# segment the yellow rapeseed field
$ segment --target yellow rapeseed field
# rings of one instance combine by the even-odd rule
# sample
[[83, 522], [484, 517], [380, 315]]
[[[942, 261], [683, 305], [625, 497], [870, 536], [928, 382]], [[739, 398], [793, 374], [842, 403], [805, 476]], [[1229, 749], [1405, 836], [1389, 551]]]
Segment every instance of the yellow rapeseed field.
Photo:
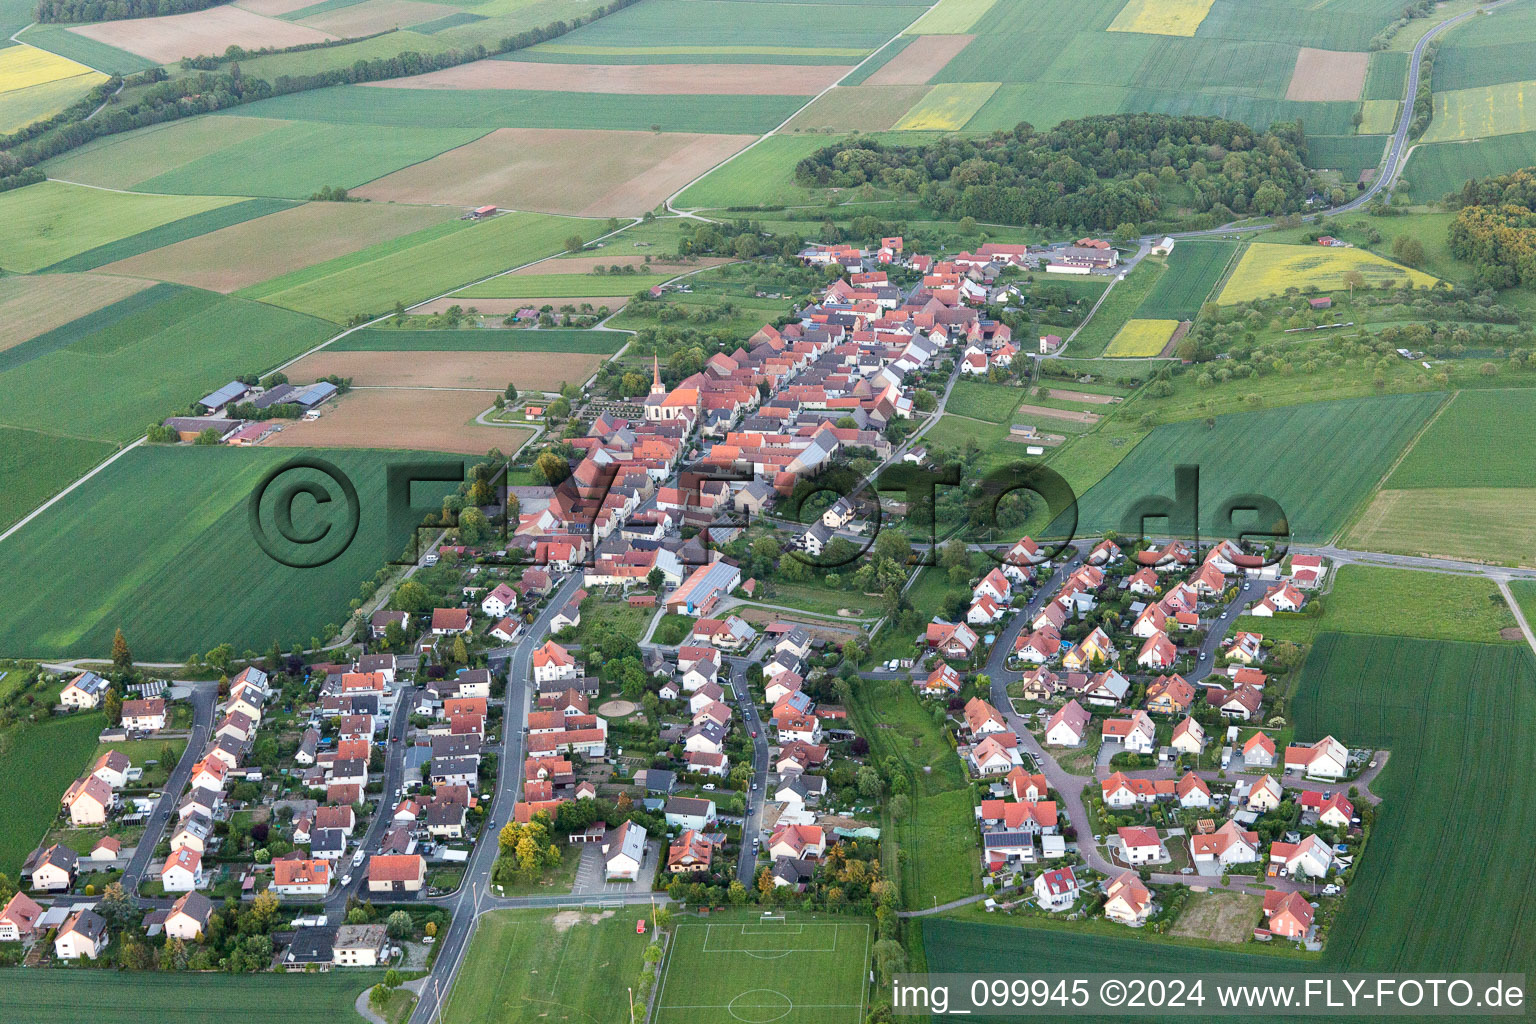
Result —
[[91, 68], [50, 52], [25, 45], [17, 45], [0, 50], [0, 94], [82, 75], [98, 75]]
[[1175, 36], [1193, 36], [1213, 4], [1213, 0], [1130, 0], [1108, 27], [1109, 31], [1142, 33]]
[[1000, 83], [961, 83], [936, 85], [894, 125], [897, 130], [928, 130], [951, 131], [961, 129], [991, 97]]
[[1108, 357], [1155, 357], [1161, 352], [1179, 325], [1179, 321], [1170, 319], [1131, 319], [1118, 331], [1103, 354]]
[[1243, 302], [1283, 293], [1290, 287], [1303, 289], [1310, 285], [1323, 292], [1348, 290], [1343, 274], [1352, 270], [1360, 271], [1369, 287], [1378, 287], [1386, 282], [1410, 283], [1415, 287], [1432, 287], [1436, 278], [1360, 249], [1272, 243], [1255, 243], [1249, 247], [1221, 292], [1218, 302], [1224, 304]]

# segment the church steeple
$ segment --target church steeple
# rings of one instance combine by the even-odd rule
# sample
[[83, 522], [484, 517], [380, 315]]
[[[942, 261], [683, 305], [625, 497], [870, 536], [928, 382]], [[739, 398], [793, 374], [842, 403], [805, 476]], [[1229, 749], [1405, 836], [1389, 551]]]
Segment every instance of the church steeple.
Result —
[[659, 371], [659, 356], [653, 355], [653, 381], [651, 387], [650, 394], [655, 395], [666, 395], [666, 389], [662, 383]]

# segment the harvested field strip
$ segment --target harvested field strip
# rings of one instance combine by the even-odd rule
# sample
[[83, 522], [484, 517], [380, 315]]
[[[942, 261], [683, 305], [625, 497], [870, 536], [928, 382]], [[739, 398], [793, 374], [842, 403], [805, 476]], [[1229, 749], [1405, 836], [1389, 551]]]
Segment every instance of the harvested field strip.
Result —
[[511, 89], [593, 93], [634, 93], [656, 95], [692, 94], [813, 96], [842, 77], [852, 66], [826, 65], [803, 66], [766, 64], [740, 65], [684, 64], [650, 65], [556, 64], [503, 60], [485, 60], [415, 76], [372, 83], [368, 87], [420, 89]]
[[970, 34], [917, 36], [902, 52], [901, 59], [887, 64], [866, 79], [867, 85], [919, 85], [927, 83], [965, 48], [975, 37]]
[[1107, 28], [1112, 32], [1142, 33], [1172, 36], [1193, 36], [1210, 10], [1213, 0], [1130, 0]]
[[1285, 98], [1292, 101], [1351, 101], [1360, 99], [1365, 82], [1370, 54], [1317, 49], [1304, 47], [1299, 50]]
[[1432, 287], [1435, 278], [1360, 249], [1289, 245], [1270, 243], [1256, 243], [1249, 246], [1222, 290], [1219, 300], [1223, 305], [1247, 301], [1283, 292], [1287, 287], [1313, 286], [1322, 292], [1347, 288], [1342, 276], [1348, 271], [1355, 270], [1363, 274], [1370, 286], [1379, 287], [1388, 281], [1420, 287]]
[[941, 131], [960, 130], [976, 114], [998, 88], [998, 82], [942, 84], [934, 86], [895, 126], [898, 130], [936, 130]]
[[72, 26], [69, 31], [82, 37], [113, 46], [157, 63], [170, 63], [192, 54], [222, 53], [228, 45], [238, 45], [248, 50], [284, 47], [329, 40], [335, 37], [325, 32], [257, 15], [232, 7], [216, 7], [191, 13]]
[[443, 222], [455, 220], [459, 212], [451, 209], [394, 204], [317, 202], [296, 206], [282, 202], [278, 212], [180, 242], [108, 265], [108, 271], [144, 276], [228, 293]]
[[702, 173], [749, 145], [754, 138], [744, 135], [638, 132], [575, 131], [504, 128], [433, 158], [372, 181], [355, 192], [364, 198], [405, 203], [455, 203], [470, 206], [488, 202], [515, 209], [594, 216], [642, 214]]
[[0, 278], [0, 353], [12, 347], [151, 286], [152, 282], [117, 276], [79, 275], [16, 276]]
[[1490, 136], [1520, 133], [1536, 129], [1536, 81], [1517, 81], [1482, 87], [1435, 93], [1433, 119], [1421, 142], [1428, 143], [1484, 138]]
[[1121, 328], [1104, 352], [1105, 357], [1154, 357], [1160, 354], [1179, 325], [1179, 320], [1163, 319], [1131, 319]]
[[105, 192], [50, 180], [0, 194], [0, 249], [7, 272], [31, 272], [105, 244], [198, 213], [233, 203], [230, 198], [137, 195]]
[[488, 330], [422, 330], [367, 328], [355, 332], [328, 346], [326, 351], [437, 351], [556, 352], [613, 354], [630, 338], [628, 334], [616, 331], [550, 329]]
[[[286, 2], [280, 6], [292, 8], [281, 12], [263, 10], [254, 12], [266, 15], [274, 15], [286, 21], [295, 21], [364, 2], [364, 0], [323, 0], [317, 3], [306, 1], [296, 8]], [[251, 4], [239, 4], [243, 9], [254, 10]]]
[[906, 34], [918, 36], [930, 34], [964, 34], [972, 31], [980, 19], [992, 9], [997, 0], [943, 0], [935, 8], [926, 14], [907, 30]]
[[408, 303], [442, 294], [462, 282], [493, 274], [563, 250], [565, 240], [570, 234], [596, 235], [598, 226], [593, 222], [531, 214], [502, 214], [482, 222], [450, 221], [242, 290], [241, 295], [340, 321], [360, 312], [383, 313], [398, 301]]
[[177, 220], [95, 248], [42, 269], [44, 273], [90, 271], [117, 261], [126, 259], [293, 207], [293, 202], [275, 199], [253, 199], [220, 207]]
[[283, 429], [262, 442], [262, 446], [283, 447], [383, 448], [477, 454], [496, 448], [509, 453], [517, 449], [533, 432], [527, 429], [488, 426], [474, 422], [476, 417], [492, 408], [493, 394], [479, 391], [460, 391], [356, 388], [335, 401], [317, 420], [285, 423]]
[[[794, 116], [786, 126], [786, 131], [819, 132], [828, 129], [848, 131], [878, 132], [891, 129], [929, 91], [925, 85], [861, 85], [848, 87], [840, 86], [827, 92]], [[824, 139], [819, 145], [831, 145], [832, 139]]]
[[664, 274], [605, 275], [575, 274], [568, 275], [550, 274], [528, 276], [517, 274], [497, 277], [454, 293], [456, 297], [467, 299], [478, 298], [522, 298], [576, 296], [588, 295], [610, 283], [620, 286], [628, 295], [661, 284], [676, 275]]
[[842, 80], [843, 84], [852, 86], [862, 84], [872, 76], [897, 58], [916, 37], [907, 35], [901, 35], [896, 37], [860, 64]]
[[510, 381], [521, 391], [553, 391], [563, 384], [583, 383], [607, 357], [596, 353], [467, 350], [454, 352], [440, 351], [427, 360], [413, 351], [333, 351], [329, 348], [303, 358], [286, 371], [292, 379], [310, 381], [335, 374], [352, 378], [356, 387], [452, 388], [500, 392]]
[[408, 28], [416, 24], [440, 19], [442, 5], [414, 0], [366, 0], [358, 4], [348, 4], [307, 17], [301, 24], [340, 38], [365, 36], [398, 28]]
[[153, 308], [181, 296], [186, 290], [179, 286], [168, 284], [157, 284], [82, 316], [52, 330], [0, 351], [0, 373], [4, 373], [31, 361], [74, 344], [131, 316]]

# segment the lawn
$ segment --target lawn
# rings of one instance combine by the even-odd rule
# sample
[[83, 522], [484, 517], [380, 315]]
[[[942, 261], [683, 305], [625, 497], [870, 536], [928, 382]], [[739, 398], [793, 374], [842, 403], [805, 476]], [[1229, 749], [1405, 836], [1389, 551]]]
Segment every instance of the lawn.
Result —
[[1230, 261], [1239, 243], [1223, 240], [1180, 240], [1167, 258], [1168, 270], [1160, 278], [1136, 311], [1138, 317], [1153, 319], [1193, 320]]
[[1283, 245], [1271, 243], [1255, 243], [1249, 247], [1222, 289], [1218, 301], [1224, 304], [1240, 303], [1283, 293], [1287, 288], [1314, 288], [1321, 292], [1349, 290], [1342, 276], [1348, 271], [1360, 271], [1369, 286], [1380, 287], [1387, 283], [1411, 283], [1413, 287], [1430, 287], [1436, 282], [1434, 278], [1358, 248], [1332, 248], [1314, 245]]
[[1179, 321], [1171, 319], [1144, 319], [1138, 318], [1127, 321], [1103, 352], [1106, 357], [1137, 357], [1142, 358], [1158, 356], [1179, 326]]
[[[184, 286], [162, 284], [151, 287], [0, 353], [0, 424], [55, 433], [62, 436], [119, 442], [139, 436], [148, 424], [178, 412], [237, 375], [262, 372], [324, 340], [334, 330], [331, 324], [303, 315]], [[59, 388], [69, 387], [73, 402], [59, 402]]]
[[[1277, 502], [1288, 518], [1292, 540], [1304, 543], [1325, 541], [1340, 527], [1362, 499], [1374, 488], [1403, 446], [1412, 438], [1441, 400], [1438, 394], [1422, 394], [1346, 400], [1215, 417], [1213, 423], [1189, 421], [1159, 426], [1104, 478], [1079, 499], [1079, 535], [1125, 529], [1124, 517], [1142, 496], [1172, 494], [1175, 465], [1195, 465], [1200, 471], [1200, 532], [1224, 537], [1233, 531], [1218, 527], [1215, 517], [1222, 501], [1244, 494], [1261, 493]], [[1165, 520], [1150, 523], [1153, 532], [1168, 529]]]
[[980, 856], [970, 788], [963, 767], [948, 738], [908, 683], [900, 680], [858, 682], [849, 711], [859, 734], [869, 739], [872, 755], [882, 760], [893, 757], [908, 778], [911, 807], [905, 819], [895, 823], [887, 816], [883, 840], [893, 840], [901, 855], [898, 874], [905, 906], [915, 909], [957, 899], [980, 891]]
[[386, 313], [396, 302], [413, 303], [441, 294], [459, 285], [565, 250], [565, 240], [573, 234], [589, 237], [598, 233], [599, 222], [531, 213], [508, 213], [480, 222], [450, 221], [270, 280], [237, 294], [341, 322], [354, 315]]
[[359, 329], [327, 347], [331, 351], [495, 351], [560, 352], [586, 354], [616, 352], [630, 337], [617, 331], [595, 331], [568, 329], [504, 330], [473, 329], [437, 330], [396, 329], [384, 327]]
[[32, 272], [100, 246], [234, 201], [224, 197], [143, 195], [107, 192], [50, 180], [0, 194], [0, 251], [5, 271]]
[[[795, 914], [788, 921], [767, 921], [742, 913], [733, 921], [683, 919], [676, 927], [656, 1003], [655, 1024], [732, 1024], [739, 1021], [783, 1021], [793, 1024], [860, 1024], [864, 1021], [865, 978], [873, 932], [866, 921]], [[777, 966], [770, 974], [763, 970], [765, 958]]]
[[1486, 643], [1523, 642], [1518, 634], [1503, 638], [1501, 630], [1513, 630], [1517, 623], [1495, 584], [1485, 578], [1363, 565], [1346, 565], [1336, 568], [1330, 592], [1320, 598], [1325, 610], [1321, 616], [1287, 615], [1266, 618], [1243, 616], [1233, 628], [1258, 632], [1269, 638], [1307, 644], [1321, 632], [1420, 637]]
[[110, 970], [42, 970], [8, 969], [0, 972], [0, 1016], [33, 1024], [49, 1024], [89, 1020], [97, 1024], [138, 1024], [148, 1018], [168, 1024], [222, 1024], [233, 1017], [246, 1017], [272, 1024], [312, 1024], [317, 1019], [330, 1021], [357, 1020], [353, 1002], [360, 993], [383, 979], [381, 971], [348, 969], [326, 973], [230, 974], [136, 972], [129, 984], [121, 974]]
[[960, 380], [956, 384], [945, 407], [946, 413], [997, 423], [1008, 423], [1025, 393], [1023, 389], [1011, 386]]
[[1536, 435], [1536, 392], [1525, 390], [1458, 391], [1447, 406], [1409, 450], [1383, 486], [1390, 488], [1496, 487], [1527, 488], [1536, 483], [1532, 475], [1531, 456], [1525, 440]]
[[[150, 447], [131, 452], [73, 493], [67, 508], [57, 505], [0, 545], [0, 603], [10, 611], [0, 626], [0, 652], [50, 657], [104, 656], [116, 627], [122, 626], [137, 656], [146, 660], [177, 660], [228, 641], [238, 651], [309, 641], [325, 624], [345, 621], [348, 601], [385, 560], [398, 557], [410, 539], [408, 522], [397, 531], [387, 527], [385, 467], [405, 460], [457, 466], [460, 460], [435, 454], [339, 450], [308, 453], [334, 463], [356, 486], [359, 506], [356, 537], [340, 556], [320, 569], [289, 568], [271, 559], [253, 538], [248, 507], [262, 476], [296, 456], [281, 449]], [[348, 525], [341, 500], [325, 507], [337, 516], [326, 520], [313, 502], [294, 501], [294, 537], [334, 524], [339, 538]], [[263, 522], [278, 551], [293, 560], [331, 553], [334, 541], [321, 552], [283, 543], [272, 523], [272, 501], [282, 490], [273, 486], [263, 505]], [[415, 485], [412, 500], [424, 511], [437, 506], [449, 485]], [[316, 479], [292, 469], [280, 484]], [[327, 494], [340, 496], [334, 484], [321, 480]], [[211, 582], [241, 580], [239, 588]]]
[[[7, 801], [0, 831], [0, 871], [14, 880], [24, 859], [38, 844], [58, 814], [63, 792], [75, 778], [86, 772], [100, 732], [107, 724], [103, 713], [93, 712], [16, 725], [0, 735], [0, 772], [5, 777], [26, 782], [13, 787], [11, 798]], [[0, 985], [0, 1017], [5, 1017], [4, 1008], [7, 996], [16, 994], [10, 984]]]
[[641, 967], [643, 951], [653, 938], [636, 934], [635, 920], [647, 912], [642, 908], [586, 916], [573, 911], [492, 911], [481, 916], [442, 1014], [447, 1024], [510, 1024], [514, 1022], [604, 1022], [624, 1019], [628, 1011], [628, 991]]
[[[89, 756], [88, 763], [93, 763], [95, 759], [105, 753], [117, 751], [130, 759], [132, 766], [143, 769], [143, 778], [132, 786], [141, 789], [159, 789], [167, 783], [169, 774], [181, 756], [187, 744], [186, 738], [152, 738], [99, 744]], [[151, 766], [148, 761], [156, 761]]]
[[1101, 355], [1123, 326], [1139, 312], [1140, 308], [1168, 271], [1168, 266], [1158, 261], [1144, 260], [1123, 280], [1114, 283], [1098, 309], [1066, 347], [1065, 351], [1076, 358], [1093, 358]]

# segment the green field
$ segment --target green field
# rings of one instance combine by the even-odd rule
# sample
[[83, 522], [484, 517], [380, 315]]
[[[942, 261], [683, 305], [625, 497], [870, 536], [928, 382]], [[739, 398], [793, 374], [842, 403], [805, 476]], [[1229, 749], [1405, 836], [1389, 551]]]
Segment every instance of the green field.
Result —
[[0, 972], [0, 1017], [42, 1024], [88, 1019], [96, 1024], [137, 1024], [150, 1017], [165, 1024], [221, 1024], [236, 1015], [278, 1024], [312, 1024], [316, 1020], [338, 1021], [358, 1019], [353, 1004], [358, 995], [384, 978], [381, 971], [349, 969], [327, 973], [225, 974], [138, 972], [131, 977], [131, 997], [124, 976], [112, 970], [45, 970], [9, 969]]
[[1158, 261], [1144, 260], [1124, 279], [1110, 286], [1109, 294], [1093, 315], [1066, 347], [1065, 351], [1075, 358], [1092, 358], [1102, 355], [1108, 345], [1130, 319], [1140, 314], [1140, 308], [1168, 272], [1168, 266]]
[[677, 198], [676, 205], [682, 208], [718, 208], [732, 206], [774, 205], [804, 203], [818, 193], [794, 182], [794, 170], [797, 163], [817, 150], [838, 141], [842, 136], [807, 136], [775, 135], [762, 140], [685, 189]]
[[[1349, 185], [1358, 181], [1363, 170], [1378, 168], [1385, 151], [1389, 137], [1383, 135], [1361, 134], [1340, 136], [1309, 136], [1307, 165], [1313, 168], [1339, 170], [1343, 184]], [[1385, 122], [1378, 124], [1362, 123], [1362, 130], [1391, 131], [1396, 113], [1396, 106], [1389, 103], [1390, 109], [1385, 110]]]
[[75, 255], [45, 268], [44, 272], [79, 272], [93, 270], [113, 262], [127, 258], [292, 207], [294, 203], [273, 199], [253, 199], [222, 206], [161, 225]]
[[1157, 281], [1135, 312], [1137, 318], [1152, 319], [1193, 320], [1236, 251], [1238, 242], [1222, 240], [1204, 241], [1180, 240], [1167, 258], [1168, 270]]
[[[741, 1021], [782, 1021], [793, 1024], [863, 1024], [865, 999], [864, 977], [873, 933], [867, 922], [794, 914], [782, 922], [739, 917], [736, 921], [682, 922], [676, 926], [656, 1004], [655, 1024], [730, 1024]], [[764, 961], [776, 965], [772, 972], [764, 972]]]
[[[162, 283], [0, 353], [0, 424], [34, 429], [71, 437], [118, 442], [139, 436], [147, 424], [174, 414], [238, 374], [260, 372], [318, 343], [333, 331], [331, 325], [303, 315], [197, 289]], [[59, 402], [60, 388], [67, 388], [75, 401]]]
[[646, 913], [645, 908], [633, 908], [617, 914], [606, 912], [601, 919], [587, 915], [572, 923], [552, 910], [488, 912], [481, 917], [445, 1007], [443, 1018], [449, 1024], [518, 1024], [620, 1021], [628, 1013], [627, 987], [633, 984], [651, 937], [636, 934], [635, 920]]
[[1486, 138], [1492, 136], [1521, 133], [1536, 129], [1536, 82], [1526, 80], [1434, 93], [1434, 118], [1421, 141], [1431, 143]]
[[1485, 138], [1474, 145], [1459, 143], [1445, 143], [1434, 145], [1420, 145], [1415, 147], [1402, 175], [1412, 184], [1413, 194], [1422, 201], [1438, 200], [1447, 193], [1459, 191], [1467, 180], [1505, 173], [1536, 164], [1536, 131]]
[[539, 214], [509, 213], [480, 222], [449, 221], [272, 279], [237, 293], [242, 296], [339, 321], [359, 313], [382, 314], [398, 301], [409, 304], [447, 292], [457, 285], [562, 251], [568, 235], [596, 235], [600, 222]]
[[1486, 487], [1526, 488], [1536, 486], [1528, 440], [1536, 435], [1536, 392], [1521, 390], [1460, 391], [1412, 447], [1384, 484], [1387, 488]]
[[[1226, 537], [1232, 529], [1220, 529], [1214, 519], [1220, 502], [1240, 494], [1260, 493], [1278, 502], [1288, 517], [1292, 540], [1303, 543], [1323, 542], [1333, 534], [1380, 479], [1398, 453], [1432, 413], [1443, 397], [1432, 393], [1329, 402], [1216, 417], [1210, 428], [1202, 420], [1160, 425], [1091, 490], [1079, 497], [1079, 536], [1122, 529], [1127, 511], [1143, 496], [1172, 494], [1175, 465], [1195, 465], [1200, 469], [1201, 534]], [[1153, 520], [1148, 530], [1156, 536], [1167, 525]]]
[[32, 272], [103, 245], [233, 202], [229, 198], [134, 195], [102, 191], [58, 182], [48, 181], [0, 194], [0, 265], [10, 272]]
[[911, 35], [936, 34], [969, 34], [978, 20], [992, 8], [996, 0], [943, 0], [906, 31]]
[[[100, 731], [107, 725], [104, 713], [92, 712], [15, 726], [0, 735], [0, 770], [7, 778], [26, 779], [28, 784], [14, 787], [1, 820], [5, 826], [0, 831], [0, 872], [15, 880], [23, 859], [37, 846], [59, 813], [60, 799], [70, 783], [86, 771]], [[0, 985], [0, 1016], [4, 1016], [7, 997], [14, 994], [7, 985]]]
[[997, 423], [1009, 423], [1015, 409], [1026, 394], [1023, 389], [1011, 386], [976, 382], [962, 379], [956, 383], [945, 408], [946, 413]]
[[[131, 452], [73, 492], [69, 502], [54, 507], [0, 544], [0, 603], [10, 610], [0, 627], [0, 652], [51, 657], [101, 655], [109, 649], [114, 629], [121, 625], [141, 660], [177, 660], [228, 641], [238, 651], [309, 641], [327, 623], [342, 622], [359, 581], [371, 577], [382, 562], [397, 557], [411, 539], [409, 529], [394, 535], [386, 528], [385, 466], [405, 458], [458, 464], [452, 457], [352, 450], [311, 453], [334, 464], [355, 483], [360, 507], [356, 537], [340, 556], [320, 569], [289, 568], [276, 562], [257, 545], [250, 523], [249, 504], [264, 475], [298, 455], [285, 450], [152, 446]], [[333, 524], [339, 538], [347, 526], [340, 499], [320, 510], [306, 498], [294, 503], [295, 537]], [[414, 500], [427, 509], [446, 485], [416, 486]], [[292, 470], [268, 494], [268, 505], [287, 483], [315, 479], [314, 474]], [[271, 508], [264, 505], [267, 527], [281, 553], [301, 554], [272, 534]], [[340, 497], [336, 485], [323, 483], [327, 493]]]
[[997, 83], [981, 82], [977, 83], [944, 83], [933, 86], [895, 125], [896, 130], [935, 131], [954, 131], [962, 129], [987, 102], [997, 87]]
[[[654, 125], [665, 131], [761, 134], [777, 126], [805, 102], [804, 97], [751, 95], [646, 95], [508, 90], [381, 89], [364, 86], [341, 86], [278, 96], [239, 107], [240, 117], [276, 118], [316, 124], [361, 126], [368, 129], [358, 137], [372, 139], [381, 127], [423, 132], [421, 125], [431, 124], [448, 133], [466, 131], [473, 137], [507, 125], [532, 128], [644, 130]], [[687, 8], [703, 7], [713, 3], [737, 9], [752, 6], [745, 0], [687, 0]], [[649, 3], [628, 8], [624, 12], [649, 8]], [[519, 51], [522, 60], [534, 51]]]
[[1455, 90], [1487, 86], [1529, 78], [1531, 46], [1536, 45], [1536, 15], [1525, 5], [1517, 4], [1485, 16], [1472, 19], [1445, 35], [1434, 65], [1434, 85], [1436, 90]]
[[68, 437], [11, 427], [0, 427], [0, 479], [5, 480], [5, 487], [0, 489], [0, 530], [7, 527], [34, 509], [62, 487], [111, 455], [115, 446], [104, 442]]
[[366, 328], [354, 332], [327, 347], [329, 351], [502, 351], [601, 353], [615, 353], [630, 338], [625, 332], [553, 329], [521, 330], [425, 330]]
[[[1363, 95], [1364, 101], [1400, 101], [1404, 98], [1410, 54], [1400, 51], [1384, 50], [1371, 53]], [[1435, 81], [1439, 83], [1444, 65], [1441, 60], [1448, 52], [1448, 48], [1443, 48], [1434, 68]]]
[[26, 44], [50, 51], [109, 74], [129, 74], [155, 67], [157, 62], [70, 31], [67, 26], [60, 24], [35, 24], [26, 30], [24, 40]]
[[1482, 578], [1375, 566], [1345, 565], [1335, 569], [1329, 593], [1321, 597], [1325, 612], [1317, 618], [1304, 614], [1241, 618], [1234, 628], [1262, 633], [1265, 637], [1307, 644], [1320, 632], [1419, 637], [1486, 643], [1508, 642], [1499, 632], [1517, 625], [1495, 583]]
[[[1351, 747], [1391, 749], [1391, 760], [1372, 788], [1385, 802], [1319, 965], [1324, 971], [1530, 971], [1536, 967], [1536, 939], [1527, 895], [1536, 884], [1536, 859], [1499, 853], [1522, 845], [1536, 814], [1536, 791], [1528, 782], [1536, 768], [1536, 748], [1520, 734], [1495, 727], [1536, 714], [1536, 669], [1527, 648], [1332, 634], [1322, 634], [1307, 661], [1293, 711], [1299, 737], [1319, 737], [1329, 732]], [[993, 926], [929, 917], [922, 925], [928, 970], [939, 972], [1067, 972], [1101, 970], [1106, 963], [1128, 972], [1287, 971], [1286, 961], [1265, 956], [1049, 928]], [[1078, 1016], [1074, 1020], [1120, 1022], [1124, 1016]], [[1461, 808], [1456, 821], [1445, 820], [1445, 807]], [[1286, 1020], [1334, 1020], [1331, 1014]], [[1208, 1018], [1165, 1016], [1162, 1020], [1191, 1021]]]
[[484, 281], [455, 293], [455, 297], [473, 298], [577, 298], [594, 295], [619, 294], [628, 296], [671, 280], [676, 274], [637, 274], [631, 275], [559, 274], [529, 274], [505, 275]]
[[286, 127], [284, 121], [230, 116], [181, 119], [97, 139], [45, 163], [44, 168], [50, 176], [104, 187], [126, 189], [250, 139]]

